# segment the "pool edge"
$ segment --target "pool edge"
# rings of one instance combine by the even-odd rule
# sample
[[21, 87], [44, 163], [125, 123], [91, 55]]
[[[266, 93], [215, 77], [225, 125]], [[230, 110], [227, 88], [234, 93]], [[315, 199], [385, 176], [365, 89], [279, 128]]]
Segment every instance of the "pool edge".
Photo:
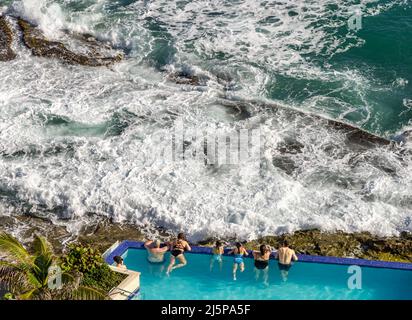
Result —
[[[395, 262], [374, 260], [370, 260], [354, 258], [346, 258], [330, 256], [318, 256], [301, 254], [297, 254], [299, 261], [313, 263], [347, 265], [353, 265], [376, 268], [382, 268], [404, 270], [412, 271], [412, 263]], [[129, 249], [140, 249], [144, 248], [144, 242], [125, 240], [118, 244], [115, 248], [111, 247], [112, 251], [104, 257], [105, 261], [111, 266], [113, 263], [113, 257], [117, 255], [122, 255]], [[192, 246], [192, 251], [188, 254], [212, 254], [212, 247]], [[249, 255], [245, 258], [251, 258], [251, 250], [248, 250]], [[225, 249], [225, 257], [227, 254], [230, 249]], [[270, 259], [274, 259], [273, 254]]]

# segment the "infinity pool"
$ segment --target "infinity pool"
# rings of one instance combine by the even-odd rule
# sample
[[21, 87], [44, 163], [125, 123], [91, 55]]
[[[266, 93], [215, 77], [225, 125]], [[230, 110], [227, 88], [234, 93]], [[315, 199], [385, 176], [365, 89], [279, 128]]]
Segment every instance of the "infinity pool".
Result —
[[[143, 249], [128, 248], [123, 255], [125, 264], [129, 269], [141, 272], [140, 299], [159, 300], [176, 299], [180, 300], [193, 299], [225, 299], [230, 300], [253, 299], [299, 299], [322, 300], [333, 299], [337, 300], [348, 299], [374, 300], [379, 299], [412, 299], [412, 271], [404, 270], [368, 267], [361, 267], [361, 278], [357, 277], [357, 281], [349, 281], [353, 273], [348, 273], [349, 265], [315, 263], [309, 262], [298, 262], [293, 265], [286, 278], [282, 277], [275, 260], [270, 261], [268, 278], [266, 285], [261, 274], [259, 279], [255, 278], [253, 259], [245, 258], [245, 272], [239, 273], [235, 282], [232, 277], [232, 268], [233, 258], [229, 256], [223, 257], [222, 270], [216, 262], [210, 270], [210, 254], [186, 253], [188, 264], [185, 268], [174, 270], [169, 276], [165, 275], [170, 254], [166, 253], [166, 263], [159, 265], [150, 264], [146, 259], [148, 253]], [[349, 289], [348, 281], [353, 284], [361, 283], [362, 289]]]

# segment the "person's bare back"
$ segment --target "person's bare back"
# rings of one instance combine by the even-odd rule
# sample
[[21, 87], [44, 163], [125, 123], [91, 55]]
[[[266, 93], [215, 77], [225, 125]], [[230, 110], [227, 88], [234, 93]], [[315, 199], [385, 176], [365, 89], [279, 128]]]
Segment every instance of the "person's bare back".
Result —
[[160, 247], [160, 241], [158, 240], [155, 241], [149, 240], [144, 245], [148, 252], [148, 261], [154, 263], [160, 263], [164, 261], [164, 256], [167, 251], [168, 251], [168, 246]]
[[280, 264], [286, 265], [290, 265], [292, 261], [297, 261], [298, 259], [294, 250], [289, 248], [288, 246], [282, 246], [277, 252], [278, 260]]

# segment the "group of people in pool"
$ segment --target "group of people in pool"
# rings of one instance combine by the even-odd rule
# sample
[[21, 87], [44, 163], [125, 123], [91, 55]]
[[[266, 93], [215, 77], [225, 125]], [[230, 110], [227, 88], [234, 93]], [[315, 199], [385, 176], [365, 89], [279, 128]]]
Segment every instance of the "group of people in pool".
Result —
[[[148, 261], [151, 263], [164, 263], [166, 252], [170, 251], [170, 262], [167, 269], [166, 274], [170, 274], [173, 270], [184, 267], [187, 263], [184, 253], [192, 250], [183, 233], [179, 233], [176, 239], [163, 246], [159, 240], [149, 240], [145, 242], [144, 246], [147, 250], [148, 254]], [[259, 250], [253, 252], [256, 280], [263, 273], [264, 282], [267, 283], [270, 257], [273, 252], [278, 262], [278, 267], [284, 280], [287, 279], [288, 272], [292, 265], [292, 261], [297, 261], [298, 259], [294, 250], [289, 247], [288, 243], [285, 239], [281, 244], [279, 249], [275, 250], [269, 246], [264, 244], [260, 245]], [[236, 280], [237, 272], [238, 268], [242, 273], [245, 269], [244, 257], [249, 255], [244, 246], [238, 242], [233, 249], [227, 253], [234, 256], [233, 267], [233, 279]], [[224, 243], [220, 241], [216, 241], [215, 247], [213, 249], [213, 255], [210, 261], [210, 269], [212, 272], [215, 262], [222, 268], [224, 251]], [[118, 267], [125, 268], [123, 260], [120, 256], [116, 256], [114, 259]]]

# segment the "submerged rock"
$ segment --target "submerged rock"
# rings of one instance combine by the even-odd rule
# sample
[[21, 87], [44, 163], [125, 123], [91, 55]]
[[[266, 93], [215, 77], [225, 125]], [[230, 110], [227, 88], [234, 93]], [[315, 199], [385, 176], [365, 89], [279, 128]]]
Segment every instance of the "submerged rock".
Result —
[[226, 108], [227, 108], [228, 112], [233, 115], [236, 120], [239, 121], [245, 120], [251, 117], [252, 116], [250, 112], [248, 110], [248, 106], [247, 104], [243, 104], [236, 101], [224, 100], [225, 99], [220, 99], [219, 98], [218, 103]]
[[[342, 121], [334, 120], [318, 115], [306, 112], [292, 108], [288, 108], [278, 104], [256, 100], [251, 100], [229, 99], [226, 97], [220, 97], [219, 103], [226, 106], [236, 106], [237, 109], [242, 110], [255, 110], [256, 112], [260, 110], [268, 110], [278, 117], [281, 113], [284, 118], [290, 121], [298, 121], [303, 126], [323, 126], [343, 133], [346, 137], [346, 143], [353, 146], [355, 145], [363, 149], [364, 149], [376, 146], [388, 146], [394, 141], [378, 136], [363, 129]], [[403, 134], [407, 136], [408, 132]], [[251, 115], [249, 111], [249, 118]]]
[[289, 157], [285, 156], [274, 156], [272, 159], [272, 163], [275, 167], [280, 169], [284, 171], [286, 174], [291, 175], [295, 172], [295, 170], [299, 168], [299, 167], [294, 161], [294, 160]]
[[328, 126], [333, 128], [336, 130], [341, 130], [345, 132], [348, 142], [351, 142], [363, 145], [370, 146], [378, 144], [379, 145], [390, 145], [390, 140], [380, 137], [364, 130], [353, 126], [344, 122], [338, 122], [340, 121], [326, 119]]
[[5, 18], [4, 16], [0, 15], [0, 61], [9, 61], [15, 59], [16, 55], [12, 49], [11, 47], [13, 39], [13, 32], [9, 24]]
[[175, 82], [177, 84], [196, 86], [206, 86], [209, 79], [207, 76], [203, 75], [197, 75], [187, 72], [183, 71], [179, 71], [179, 72], [170, 73], [167, 77], [169, 81]]
[[18, 24], [22, 30], [24, 43], [31, 50], [34, 55], [51, 58], [56, 58], [64, 61], [70, 64], [74, 64], [97, 67], [98, 66], [108, 66], [123, 59], [123, 55], [119, 54], [115, 56], [103, 57], [99, 54], [95, 54], [87, 55], [74, 52], [70, 50], [61, 42], [47, 40], [41, 31], [33, 25], [22, 19], [18, 19]]

